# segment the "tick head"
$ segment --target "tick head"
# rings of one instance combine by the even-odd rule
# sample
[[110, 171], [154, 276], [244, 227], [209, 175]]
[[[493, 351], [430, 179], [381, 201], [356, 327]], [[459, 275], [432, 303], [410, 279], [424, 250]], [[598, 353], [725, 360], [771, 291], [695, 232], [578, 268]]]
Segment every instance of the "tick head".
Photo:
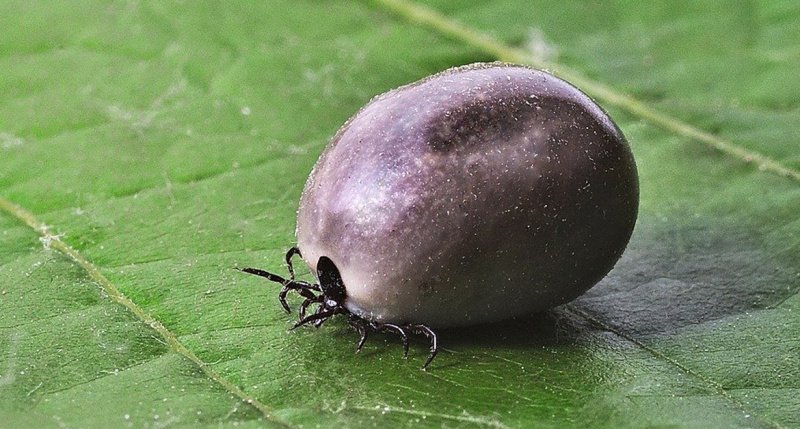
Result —
[[325, 256], [319, 258], [317, 265], [317, 275], [325, 300], [325, 306], [330, 307], [334, 307], [343, 305], [346, 298], [346, 289], [340, 273], [338, 269], [332, 260]]

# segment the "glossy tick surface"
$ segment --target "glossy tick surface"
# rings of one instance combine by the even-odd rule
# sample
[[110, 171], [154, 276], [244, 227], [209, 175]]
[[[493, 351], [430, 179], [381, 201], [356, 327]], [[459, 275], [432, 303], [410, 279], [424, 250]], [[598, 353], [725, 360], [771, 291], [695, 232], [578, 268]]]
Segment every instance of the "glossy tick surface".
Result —
[[437, 351], [436, 336], [430, 327], [455, 327], [497, 321], [538, 312], [574, 299], [601, 279], [614, 266], [628, 242], [635, 223], [638, 206], [638, 182], [635, 164], [626, 140], [605, 112], [575, 87], [547, 73], [522, 66], [493, 63], [454, 68], [374, 98], [341, 128], [318, 160], [302, 194], [297, 221], [297, 246], [287, 254], [287, 261], [299, 253], [320, 281], [317, 285], [294, 280], [293, 269], [288, 279], [255, 269], [243, 270], [282, 283], [281, 301], [286, 309], [285, 294], [293, 289], [305, 298], [297, 325], [320, 324], [333, 315], [342, 314], [361, 335], [360, 348], [369, 331], [390, 331], [400, 335], [407, 349], [407, 333], [425, 334], [432, 342], [426, 367]]

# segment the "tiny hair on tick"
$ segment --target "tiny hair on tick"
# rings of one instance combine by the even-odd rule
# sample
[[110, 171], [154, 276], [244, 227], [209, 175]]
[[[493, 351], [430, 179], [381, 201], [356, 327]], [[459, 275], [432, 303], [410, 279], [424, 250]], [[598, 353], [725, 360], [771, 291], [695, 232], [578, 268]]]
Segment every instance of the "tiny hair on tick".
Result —
[[[569, 302], [593, 286], [613, 268], [627, 245], [637, 219], [639, 194], [637, 169], [628, 142], [606, 112], [576, 87], [550, 74], [526, 66], [503, 63], [479, 63], [452, 68], [375, 97], [344, 124], [322, 152], [304, 187], [297, 212], [296, 243], [285, 255], [288, 277], [250, 267], [240, 270], [283, 285], [278, 295], [281, 306], [290, 313], [286, 298], [291, 291], [303, 298], [294, 328], [306, 325], [318, 327], [330, 318], [340, 314], [360, 336], [356, 351], [360, 351], [370, 333], [381, 332], [399, 335], [407, 358], [410, 334], [425, 337], [431, 346], [422, 368], [427, 369], [440, 347], [435, 328], [464, 327], [530, 315]], [[296, 279], [291, 259], [301, 257], [317, 279], [316, 284]]]

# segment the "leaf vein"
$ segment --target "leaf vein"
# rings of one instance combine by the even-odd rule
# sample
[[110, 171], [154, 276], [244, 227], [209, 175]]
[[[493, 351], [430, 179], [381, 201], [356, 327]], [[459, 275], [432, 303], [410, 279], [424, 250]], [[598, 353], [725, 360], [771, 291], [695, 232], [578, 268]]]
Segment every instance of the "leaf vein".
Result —
[[[657, 359], [661, 359], [682, 372], [704, 383], [718, 395], [733, 404], [741, 410], [752, 416], [754, 414], [749, 411], [744, 403], [737, 399], [726, 389], [716, 381], [690, 368], [676, 360], [653, 348], [645, 344], [634, 337], [601, 321], [588, 312], [573, 305], [567, 304], [565, 308], [583, 319], [603, 330], [618, 336], [647, 352]], [[763, 417], [759, 418], [772, 427], [779, 428], [784, 426]]]
[[768, 172], [800, 182], [800, 171], [784, 165], [780, 162], [760, 152], [748, 149], [653, 108], [636, 98], [602, 83], [591, 79], [579, 72], [561, 64], [551, 62], [536, 56], [528, 51], [510, 46], [485, 33], [469, 27], [432, 9], [408, 0], [373, 0], [378, 4], [411, 22], [430, 29], [451, 39], [463, 42], [503, 61], [528, 64], [538, 68], [551, 70], [556, 74], [579, 87], [585, 92], [665, 130], [693, 140], [698, 141], [742, 162], [755, 165], [759, 170]]
[[111, 300], [125, 307], [138, 319], [156, 332], [172, 350], [192, 362], [209, 378], [243, 402], [252, 406], [260, 412], [267, 420], [286, 427], [290, 426], [278, 418], [269, 407], [248, 394], [216, 371], [182, 343], [175, 334], [149, 313], [125, 295], [109, 280], [102, 273], [99, 268], [85, 258], [76, 250], [63, 241], [59, 235], [51, 233], [50, 228], [41, 222], [30, 212], [20, 206], [0, 197], [0, 210], [19, 220], [40, 234], [42, 242], [48, 247], [60, 252], [84, 269], [88, 276], [98, 284]]
[[470, 415], [465, 412], [463, 415], [453, 415], [449, 414], [428, 412], [419, 410], [414, 410], [384, 405], [379, 405], [374, 407], [358, 406], [352, 406], [348, 408], [364, 411], [378, 412], [385, 413], [400, 413], [423, 417], [423, 418], [432, 417], [461, 422], [465, 422], [498, 429], [506, 429], [510, 428], [498, 420], [490, 418]]

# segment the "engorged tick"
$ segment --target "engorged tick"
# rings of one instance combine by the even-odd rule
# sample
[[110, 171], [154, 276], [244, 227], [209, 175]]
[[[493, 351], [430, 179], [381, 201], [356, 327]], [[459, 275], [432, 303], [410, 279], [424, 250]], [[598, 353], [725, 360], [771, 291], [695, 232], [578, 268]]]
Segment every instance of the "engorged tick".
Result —
[[[287, 293], [293, 290], [304, 298], [295, 327], [308, 324], [318, 326], [340, 313], [359, 334], [358, 351], [371, 331], [392, 332], [400, 336], [407, 356], [409, 333], [424, 335], [431, 341], [430, 353], [422, 368], [426, 369], [438, 351], [437, 337], [431, 327], [454, 327], [497, 321], [535, 313], [574, 299], [604, 277], [620, 257], [632, 233], [638, 210], [638, 181], [635, 163], [626, 139], [604, 111], [575, 87], [545, 72], [518, 65], [491, 63], [454, 68], [378, 96], [347, 121], [324, 150], [304, 187], [297, 218], [297, 246], [286, 252], [289, 279], [251, 267], [242, 270], [282, 284], [278, 299], [288, 312]], [[316, 284], [295, 279], [291, 258], [301, 256], [319, 280]]]

